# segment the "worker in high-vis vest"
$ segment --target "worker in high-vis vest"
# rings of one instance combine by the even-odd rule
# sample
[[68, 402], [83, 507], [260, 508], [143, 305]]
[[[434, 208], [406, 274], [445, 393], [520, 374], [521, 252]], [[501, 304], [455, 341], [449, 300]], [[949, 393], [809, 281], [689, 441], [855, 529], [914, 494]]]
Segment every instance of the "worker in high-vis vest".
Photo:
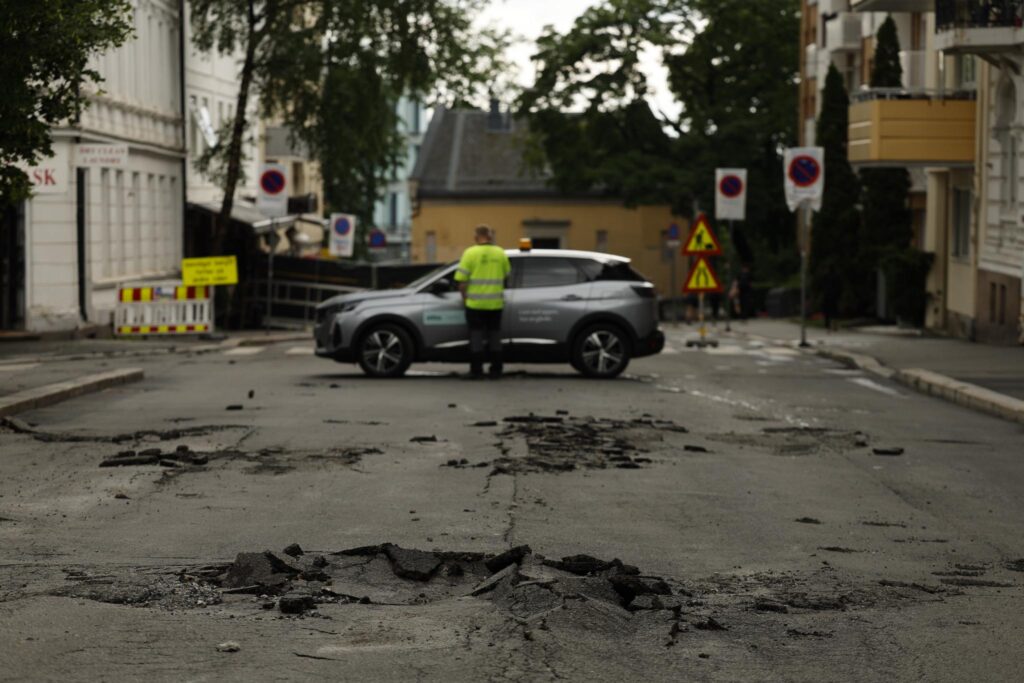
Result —
[[504, 250], [493, 243], [493, 231], [486, 224], [476, 227], [474, 239], [476, 244], [465, 250], [455, 275], [464, 302], [469, 334], [471, 361], [470, 378], [479, 378], [483, 376], [483, 366], [486, 359], [490, 362], [489, 374], [493, 378], [500, 377], [503, 369], [502, 357], [501, 321], [504, 305], [504, 285], [511, 268], [510, 262]]

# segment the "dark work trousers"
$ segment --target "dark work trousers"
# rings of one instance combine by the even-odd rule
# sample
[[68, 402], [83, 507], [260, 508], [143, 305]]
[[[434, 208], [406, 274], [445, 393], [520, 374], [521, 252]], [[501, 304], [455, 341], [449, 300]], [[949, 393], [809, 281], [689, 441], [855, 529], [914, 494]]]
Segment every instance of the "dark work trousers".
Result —
[[466, 315], [469, 332], [471, 363], [471, 373], [482, 373], [485, 359], [491, 363], [491, 374], [501, 373], [502, 367], [502, 347], [501, 328], [502, 310], [479, 310], [467, 308]]

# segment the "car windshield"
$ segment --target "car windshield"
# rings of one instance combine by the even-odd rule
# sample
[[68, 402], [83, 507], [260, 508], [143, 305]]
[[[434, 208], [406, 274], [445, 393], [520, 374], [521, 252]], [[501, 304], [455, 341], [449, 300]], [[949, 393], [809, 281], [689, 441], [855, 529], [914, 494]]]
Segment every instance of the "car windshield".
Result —
[[447, 270], [456, 264], [453, 262], [441, 266], [431, 271], [427, 274], [410, 283], [406, 288], [414, 289], [418, 289], [432, 280], [437, 278]]

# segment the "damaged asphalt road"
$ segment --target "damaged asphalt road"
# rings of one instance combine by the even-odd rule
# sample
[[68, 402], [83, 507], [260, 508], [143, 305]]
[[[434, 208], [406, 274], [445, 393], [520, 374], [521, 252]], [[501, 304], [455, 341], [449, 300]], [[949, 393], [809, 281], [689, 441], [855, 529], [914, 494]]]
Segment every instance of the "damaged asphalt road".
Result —
[[1019, 651], [1024, 575], [1024, 467], [1019, 458], [1020, 428], [919, 396], [888, 397], [826, 372], [835, 366], [811, 356], [766, 365], [762, 355], [722, 357], [697, 351], [638, 360], [631, 381], [597, 382], [528, 368], [499, 383], [464, 383], [440, 370], [398, 382], [373, 382], [346, 368], [274, 348], [239, 359], [210, 354], [180, 362], [155, 357], [144, 382], [5, 420], [0, 426], [0, 666], [0, 679], [304, 680], [310, 678], [361, 680], [1009, 680], [1024, 662]]

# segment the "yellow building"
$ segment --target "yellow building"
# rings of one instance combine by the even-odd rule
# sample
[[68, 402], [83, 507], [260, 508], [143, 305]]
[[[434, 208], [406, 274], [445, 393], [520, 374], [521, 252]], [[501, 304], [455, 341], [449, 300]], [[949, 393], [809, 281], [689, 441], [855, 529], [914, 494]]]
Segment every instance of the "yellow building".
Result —
[[525, 165], [526, 131], [521, 123], [497, 111], [453, 110], [440, 109], [434, 114], [412, 177], [411, 193], [414, 199], [412, 231], [412, 260], [421, 263], [456, 261], [464, 249], [473, 242], [473, 228], [484, 222], [494, 228], [499, 246], [516, 247], [520, 238], [531, 237], [535, 248], [558, 248], [608, 252], [631, 258], [635, 268], [655, 283], [660, 295], [669, 296], [680, 288], [686, 265], [678, 250], [665, 245], [671, 225], [675, 224], [685, 238], [688, 223], [664, 205], [627, 208], [619, 201], [593, 193], [566, 195], [551, 187], [546, 175], [533, 172]]

